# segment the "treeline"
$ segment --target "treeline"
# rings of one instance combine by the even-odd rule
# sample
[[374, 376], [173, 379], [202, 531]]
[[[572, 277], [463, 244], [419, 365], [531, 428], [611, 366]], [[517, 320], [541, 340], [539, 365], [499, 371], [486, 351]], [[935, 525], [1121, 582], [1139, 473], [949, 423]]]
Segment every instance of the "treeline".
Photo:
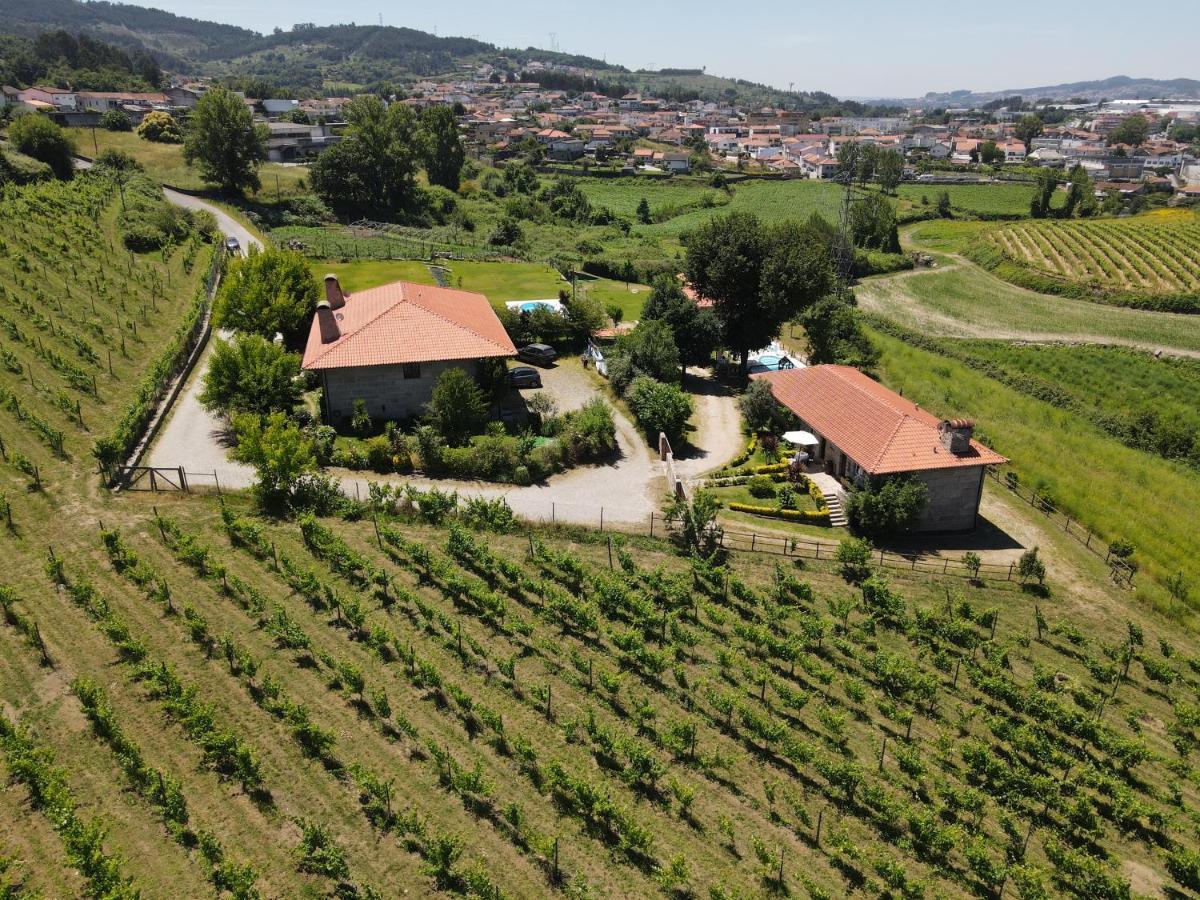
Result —
[[144, 49], [126, 50], [82, 34], [75, 36], [63, 29], [43, 33], [32, 39], [13, 34], [0, 34], [0, 82], [17, 86], [29, 86], [42, 83], [79, 90], [158, 90], [163, 80], [163, 73], [156, 59]]
[[544, 89], [565, 91], [570, 94], [579, 94], [587, 92], [593, 92], [617, 99], [633, 90], [631, 84], [623, 81], [605, 81], [594, 76], [554, 71], [521, 71], [519, 81], [536, 83]]

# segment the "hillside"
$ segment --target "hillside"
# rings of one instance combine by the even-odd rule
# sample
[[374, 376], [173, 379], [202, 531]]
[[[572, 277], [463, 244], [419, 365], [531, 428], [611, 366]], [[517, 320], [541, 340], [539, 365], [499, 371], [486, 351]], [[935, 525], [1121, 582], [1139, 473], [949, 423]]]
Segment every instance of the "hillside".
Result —
[[67, 0], [0, 0], [0, 20], [6, 30], [28, 35], [55, 28], [86, 33], [129, 48], [145, 48], [155, 53], [166, 67], [192, 73], [251, 77], [279, 89], [304, 93], [382, 87], [402, 81], [461, 73], [463, 68], [488, 63], [516, 73], [533, 61], [573, 66], [596, 75], [600, 80], [627, 88], [683, 98], [732, 99], [748, 104], [781, 103], [813, 110], [835, 110], [838, 100], [824, 93], [786, 92], [764, 85], [687, 70], [631, 73], [623, 66], [590, 57], [536, 48], [504, 48], [472, 38], [436, 36], [410, 28], [368, 25], [297, 26], [291, 30], [262, 35], [246, 29], [175, 15], [164, 11], [125, 4]]
[[1175, 99], [1200, 99], [1200, 80], [1188, 78], [1162, 79], [1122, 76], [1115, 76], [1110, 78], [1033, 87], [1016, 88], [985, 92], [962, 90], [946, 92], [929, 92], [919, 101], [944, 106], [976, 105], [1011, 96], [1020, 96], [1028, 101], [1042, 98], [1064, 100], [1075, 98], [1091, 101], [1101, 100], [1170, 98]]

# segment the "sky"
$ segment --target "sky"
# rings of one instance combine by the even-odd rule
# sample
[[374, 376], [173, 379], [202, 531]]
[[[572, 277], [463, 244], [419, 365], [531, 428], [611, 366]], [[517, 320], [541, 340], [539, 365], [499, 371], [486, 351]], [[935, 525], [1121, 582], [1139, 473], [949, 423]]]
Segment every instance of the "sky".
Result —
[[919, 97], [930, 91], [965, 89], [988, 91], [1106, 78], [1115, 75], [1158, 78], [1200, 77], [1194, 38], [1200, 27], [1200, 4], [1195, 0], [1163, 0], [1133, 19], [1125, 0], [1070, 0], [1054, 4], [1039, 0], [931, 5], [861, 0], [852, 7], [801, 0], [788, 4], [742, 6], [725, 0], [609, 4], [571, 0], [453, 0], [441, 3], [384, 4], [383, 0], [242, 0], [139, 0], [138, 5], [155, 6], [181, 15], [233, 24], [263, 32], [300, 22], [376, 24], [406, 26], [439, 34], [474, 37], [500, 46], [553, 48], [597, 57], [632, 68], [705, 68], [710, 73], [803, 90], [823, 90], [840, 97]]

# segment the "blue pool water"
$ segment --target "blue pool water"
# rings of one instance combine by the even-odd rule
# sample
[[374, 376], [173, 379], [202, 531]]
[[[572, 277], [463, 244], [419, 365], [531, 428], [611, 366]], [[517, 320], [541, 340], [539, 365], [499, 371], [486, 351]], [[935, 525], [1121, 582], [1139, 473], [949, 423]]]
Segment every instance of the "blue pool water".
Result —
[[520, 309], [523, 312], [531, 312], [541, 308], [548, 308], [548, 304], [537, 302], [528, 302], [521, 304]]
[[780, 361], [780, 357], [772, 355], [765, 355], [757, 358], [757, 364], [761, 366], [772, 370], [777, 369]]

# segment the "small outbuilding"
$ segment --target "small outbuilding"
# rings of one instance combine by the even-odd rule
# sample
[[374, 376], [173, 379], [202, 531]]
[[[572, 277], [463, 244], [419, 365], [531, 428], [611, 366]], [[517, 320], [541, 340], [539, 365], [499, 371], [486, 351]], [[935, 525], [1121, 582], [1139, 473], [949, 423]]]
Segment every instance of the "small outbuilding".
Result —
[[323, 390], [323, 413], [326, 421], [336, 424], [352, 416], [356, 401], [363, 402], [373, 419], [403, 419], [419, 414], [430, 399], [438, 376], [455, 366], [478, 378], [485, 361], [513, 357], [517, 350], [484, 294], [400, 281], [349, 294], [343, 292], [335, 274], [324, 277], [326, 299], [317, 304], [302, 362], [303, 370], [318, 373]]
[[922, 481], [928, 489], [928, 501], [917, 526], [918, 531], [969, 531], [976, 527], [986, 467], [1005, 463], [1009, 460], [973, 439], [974, 422], [968, 419], [942, 420], [850, 366], [821, 365], [757, 373], [751, 377], [769, 382], [774, 398], [800, 418], [800, 428], [810, 433], [817, 443], [810, 449], [814, 460], [829, 474], [851, 485], [879, 484], [889, 478], [910, 475]]

